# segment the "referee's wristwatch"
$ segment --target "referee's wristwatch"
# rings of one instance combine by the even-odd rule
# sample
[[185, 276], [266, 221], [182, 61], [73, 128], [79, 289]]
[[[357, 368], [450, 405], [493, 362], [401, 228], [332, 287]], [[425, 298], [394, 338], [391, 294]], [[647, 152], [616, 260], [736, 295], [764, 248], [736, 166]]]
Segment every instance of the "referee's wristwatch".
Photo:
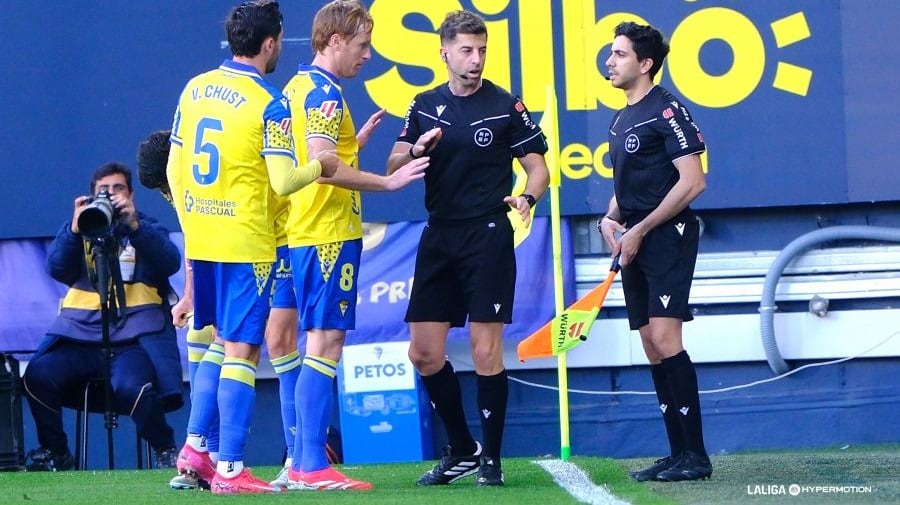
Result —
[[520, 195], [520, 196], [526, 199], [530, 207], [530, 208], [534, 208], [536, 204], [536, 200], [534, 196], [530, 194], [524, 193]]

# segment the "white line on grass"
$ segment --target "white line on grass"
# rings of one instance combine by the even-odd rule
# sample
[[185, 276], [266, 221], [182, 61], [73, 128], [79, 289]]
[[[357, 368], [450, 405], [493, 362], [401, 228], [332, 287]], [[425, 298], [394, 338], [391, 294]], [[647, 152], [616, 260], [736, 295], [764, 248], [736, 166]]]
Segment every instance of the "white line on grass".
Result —
[[629, 502], [623, 501], [611, 494], [605, 485], [596, 486], [582, 469], [572, 463], [559, 460], [541, 460], [532, 462], [542, 467], [553, 477], [554, 481], [580, 502], [587, 503], [591, 505], [629, 505]]

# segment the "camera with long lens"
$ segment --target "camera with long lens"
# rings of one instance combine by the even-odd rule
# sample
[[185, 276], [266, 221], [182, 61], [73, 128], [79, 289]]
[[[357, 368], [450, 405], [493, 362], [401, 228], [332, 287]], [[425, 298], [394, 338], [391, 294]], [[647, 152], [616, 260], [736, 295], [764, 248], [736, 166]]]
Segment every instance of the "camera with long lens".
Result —
[[112, 235], [117, 222], [118, 214], [118, 210], [113, 204], [110, 199], [110, 195], [108, 191], [104, 190], [98, 193], [95, 197], [91, 197], [88, 203], [78, 217], [77, 224], [81, 234], [87, 238], [100, 238]]

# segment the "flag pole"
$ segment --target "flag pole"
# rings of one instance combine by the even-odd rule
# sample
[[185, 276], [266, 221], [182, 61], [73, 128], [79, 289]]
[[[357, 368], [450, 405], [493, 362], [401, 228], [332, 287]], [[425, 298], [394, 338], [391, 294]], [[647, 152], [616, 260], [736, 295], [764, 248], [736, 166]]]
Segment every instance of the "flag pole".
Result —
[[[550, 177], [549, 187], [551, 212], [551, 231], [553, 264], [555, 312], [559, 316], [564, 310], [560, 221], [560, 201], [559, 190], [561, 183], [559, 160], [559, 139], [557, 109], [557, 99], [554, 87], [548, 84], [546, 92], [546, 100], [544, 112], [540, 124], [542, 130], [547, 138], [548, 148], [547, 159]], [[560, 460], [567, 461], [571, 455], [569, 427], [568, 385], [566, 352], [562, 352], [557, 355], [557, 362], [559, 393], [560, 451]]]

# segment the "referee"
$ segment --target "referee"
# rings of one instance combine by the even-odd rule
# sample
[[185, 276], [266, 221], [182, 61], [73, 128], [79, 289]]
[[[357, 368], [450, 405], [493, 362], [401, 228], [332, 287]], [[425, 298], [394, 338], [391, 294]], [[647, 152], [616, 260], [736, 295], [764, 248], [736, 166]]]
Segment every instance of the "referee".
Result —
[[[713, 470], [704, 446], [696, 370], [682, 344], [682, 323], [694, 319], [687, 305], [699, 244], [699, 224], [689, 205], [706, 187], [700, 156], [705, 149], [702, 137], [688, 110], [674, 95], [652, 82], [670, 48], [654, 27], [625, 22], [617, 26], [610, 56], [606, 62], [611, 84], [625, 93], [628, 105], [613, 117], [609, 131], [610, 158], [614, 171], [614, 192], [606, 214], [597, 225], [615, 255], [620, 254], [623, 287], [630, 328], [639, 331], [662, 412], [671, 453], [646, 469], [631, 473], [635, 480], [683, 481], [709, 478]], [[619, 241], [614, 237], [624, 231]]]
[[[389, 174], [414, 158], [430, 155], [430, 165], [425, 174], [425, 204], [429, 217], [418, 247], [414, 283], [405, 320], [409, 323], [411, 337], [409, 355], [447, 431], [449, 447], [444, 448], [442, 460], [416, 482], [420, 485], [445, 485], [477, 472], [477, 486], [503, 486], [500, 454], [508, 394], [507, 376], [502, 359], [504, 324], [511, 323], [516, 274], [512, 226], [506, 212], [513, 207], [528, 226], [531, 220], [530, 210], [548, 187], [549, 173], [543, 156], [547, 149], [545, 138], [520, 99], [482, 77], [487, 49], [487, 31], [484, 20], [469, 11], [450, 12], [440, 26], [440, 54], [449, 72], [449, 81], [416, 96], [407, 112], [406, 123], [388, 159]], [[477, 380], [477, 401], [484, 445], [474, 439], [466, 424], [459, 381], [445, 353], [449, 328], [465, 326], [467, 319]], [[513, 183], [512, 159], [517, 157], [528, 176], [524, 193], [509, 196]]]

